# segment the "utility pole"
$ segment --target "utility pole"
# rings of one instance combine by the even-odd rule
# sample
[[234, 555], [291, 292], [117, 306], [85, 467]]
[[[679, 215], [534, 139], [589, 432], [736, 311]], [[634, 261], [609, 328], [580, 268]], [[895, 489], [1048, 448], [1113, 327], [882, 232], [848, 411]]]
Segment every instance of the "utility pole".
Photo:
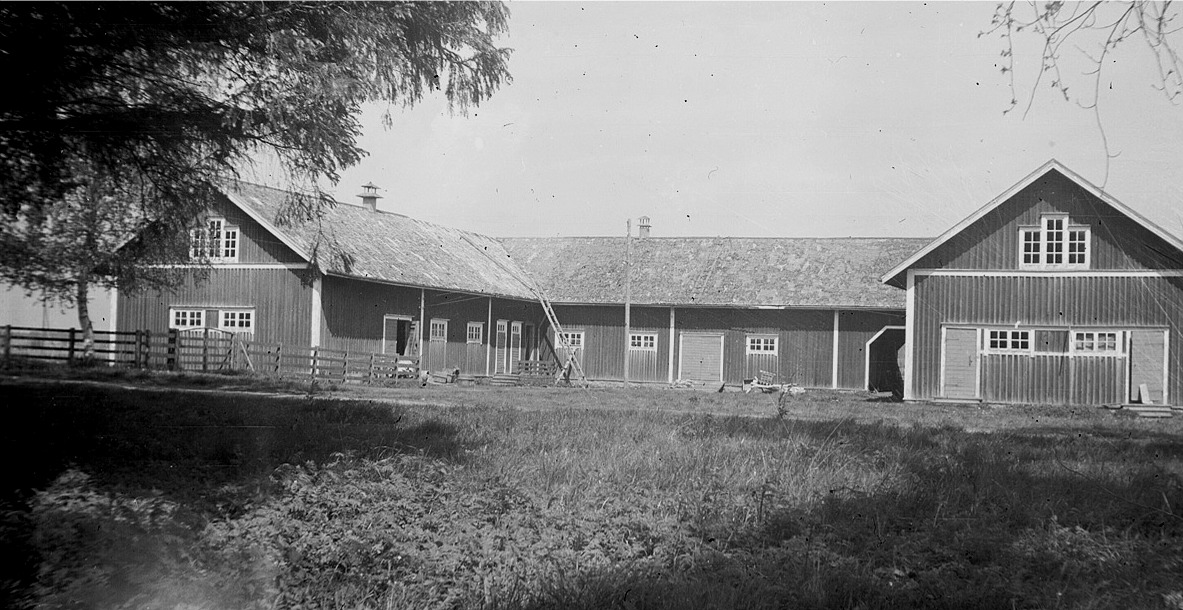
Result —
[[631, 218], [626, 220], [625, 277], [624, 333], [625, 344], [623, 383], [625, 387], [629, 387], [629, 374], [631, 350]]

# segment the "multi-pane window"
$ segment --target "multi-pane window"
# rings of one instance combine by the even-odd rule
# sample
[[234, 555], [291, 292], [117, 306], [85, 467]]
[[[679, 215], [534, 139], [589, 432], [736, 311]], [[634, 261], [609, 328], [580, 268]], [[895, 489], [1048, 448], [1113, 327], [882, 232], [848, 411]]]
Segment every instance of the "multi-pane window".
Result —
[[1041, 264], [1041, 232], [1037, 229], [1022, 229], [1022, 245], [1023, 249], [1022, 256], [1022, 262], [1026, 265], [1036, 265]]
[[1088, 268], [1089, 262], [1090, 229], [1085, 226], [1072, 226], [1067, 216], [1043, 216], [1039, 227], [1020, 227], [1020, 268], [1055, 269], [1073, 269]]
[[1026, 330], [988, 330], [988, 349], [998, 351], [1030, 351], [1031, 347], [1030, 335], [1030, 331]]
[[1087, 253], [1088, 231], [1083, 229], [1071, 229], [1068, 233], [1068, 265], [1087, 265]]
[[466, 337], [467, 343], [483, 343], [483, 323], [479, 322], [469, 322], [467, 325], [467, 330]]
[[239, 232], [237, 227], [227, 225], [224, 219], [214, 218], [206, 221], [204, 225], [191, 230], [190, 255], [191, 259], [208, 259], [216, 261], [229, 262], [237, 260], [239, 241]]
[[200, 309], [172, 309], [170, 319], [170, 328], [184, 330], [196, 328], [200, 328], [204, 326], [204, 317], [205, 311]]
[[579, 348], [583, 347], [584, 341], [584, 333], [580, 331], [578, 332], [566, 332], [560, 333], [559, 341], [560, 343], [559, 347], [562, 347], [563, 343], [572, 348]]
[[1119, 340], [1119, 334], [1114, 332], [1076, 331], [1073, 336], [1073, 350], [1078, 353], [1119, 353], [1121, 344]]
[[773, 336], [747, 336], [747, 354], [760, 353], [770, 353], [775, 354], [777, 351], [777, 337]]
[[253, 332], [253, 311], [249, 310], [224, 310], [220, 312], [221, 314], [220, 329], [236, 332]]
[[446, 341], [447, 337], [447, 320], [434, 319], [430, 321], [429, 334], [429, 341]]
[[656, 351], [656, 347], [657, 335], [644, 333], [638, 334], [632, 332], [629, 336], [629, 350]]

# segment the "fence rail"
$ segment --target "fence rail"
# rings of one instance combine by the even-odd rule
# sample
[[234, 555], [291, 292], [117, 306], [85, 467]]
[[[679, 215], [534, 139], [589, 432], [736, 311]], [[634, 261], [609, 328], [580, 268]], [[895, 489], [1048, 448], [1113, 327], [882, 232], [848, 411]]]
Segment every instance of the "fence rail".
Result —
[[[388, 355], [368, 352], [336, 350], [320, 347], [292, 347], [281, 344], [254, 341], [241, 335], [212, 329], [185, 331], [173, 329], [166, 332], [95, 330], [92, 350], [95, 362], [132, 368], [195, 372], [249, 371], [277, 377], [346, 383], [371, 383], [377, 380], [418, 377], [420, 361], [414, 357]], [[74, 364], [81, 362], [85, 354], [84, 334], [81, 330], [4, 326], [0, 336], [1, 364], [6, 368], [27, 362], [61, 363]]]

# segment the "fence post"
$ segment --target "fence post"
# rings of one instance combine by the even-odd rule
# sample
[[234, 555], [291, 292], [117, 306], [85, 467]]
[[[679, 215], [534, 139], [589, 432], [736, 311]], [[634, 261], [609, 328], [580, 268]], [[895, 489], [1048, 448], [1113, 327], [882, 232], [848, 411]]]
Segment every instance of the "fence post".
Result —
[[202, 372], [208, 372], [208, 328], [203, 328], [202, 339]]
[[141, 351], [142, 331], [138, 329], [134, 331], [134, 338], [131, 357], [132, 361], [132, 368], [141, 368]]
[[347, 383], [348, 371], [348, 353], [347, 351], [342, 354], [342, 384]]
[[369, 359], [369, 365], [367, 375], [366, 383], [371, 385], [374, 377], [375, 357], [375, 353], [371, 352]]
[[179, 331], [174, 328], [169, 330], [167, 335], [166, 364], [166, 369], [174, 372], [177, 368], [177, 348]]
[[311, 368], [310, 366], [311, 387], [314, 391], [315, 387], [316, 375], [318, 363], [318, 347], [313, 345], [312, 351]]
[[282, 343], [276, 345], [275, 354], [275, 373], [277, 377], [281, 375], [281, 357]]
[[151, 334], [150, 330], [145, 329], [143, 333], [143, 368], [151, 370]]
[[69, 330], [68, 343], [68, 350], [67, 359], [68, 365], [74, 365], [75, 355], [76, 331], [72, 326]]
[[5, 325], [4, 336], [4, 344], [3, 348], [4, 366], [6, 368], [10, 365], [12, 341], [12, 325]]

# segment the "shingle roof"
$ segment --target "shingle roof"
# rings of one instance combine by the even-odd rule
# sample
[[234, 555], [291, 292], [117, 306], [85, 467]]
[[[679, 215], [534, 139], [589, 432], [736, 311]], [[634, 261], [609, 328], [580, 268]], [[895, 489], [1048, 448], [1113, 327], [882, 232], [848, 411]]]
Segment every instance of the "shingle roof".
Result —
[[[917, 238], [657, 238], [632, 239], [632, 302], [637, 304], [857, 308], [905, 308], [905, 292], [882, 284], [878, 277], [931, 240]], [[531, 274], [551, 300], [560, 303], [622, 303], [624, 291], [624, 237], [583, 237], [575, 238], [508, 238], [500, 240], [518, 265]]]
[[493, 238], [382, 211], [371, 211], [361, 206], [341, 203], [325, 211], [322, 226], [325, 239], [317, 245], [317, 225], [313, 222], [297, 225], [278, 225], [275, 220], [289, 195], [286, 191], [242, 182], [234, 182], [224, 190], [232, 201], [248, 207], [253, 216], [266, 222], [269, 229], [277, 232], [305, 256], [316, 249], [318, 262], [323, 272], [414, 286], [528, 299], [534, 298], [523, 272], [508, 256], [501, 243]]

